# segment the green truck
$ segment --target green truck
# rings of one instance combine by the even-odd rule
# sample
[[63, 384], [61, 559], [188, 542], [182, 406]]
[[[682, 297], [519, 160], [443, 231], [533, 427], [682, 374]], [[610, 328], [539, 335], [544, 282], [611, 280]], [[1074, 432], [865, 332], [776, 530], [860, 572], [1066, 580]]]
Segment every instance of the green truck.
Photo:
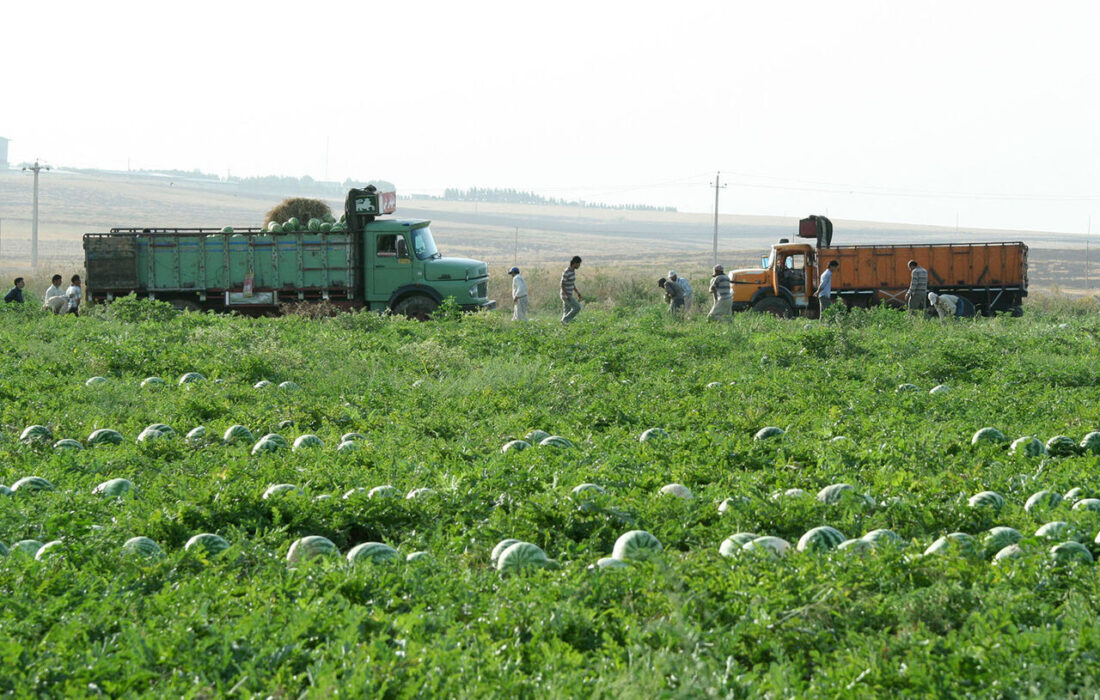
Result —
[[444, 299], [453, 298], [462, 310], [493, 309], [497, 302], [487, 299], [488, 265], [473, 259], [443, 257], [436, 247], [428, 221], [387, 218], [396, 209], [396, 193], [369, 187], [348, 191], [343, 220], [329, 230], [278, 232], [257, 228], [114, 228], [108, 233], [86, 233], [83, 238], [88, 302], [104, 302], [133, 293], [141, 297], [165, 301], [182, 310], [236, 311], [252, 315], [278, 313], [282, 305], [303, 302], [326, 302], [342, 308], [386, 311], [426, 319]]

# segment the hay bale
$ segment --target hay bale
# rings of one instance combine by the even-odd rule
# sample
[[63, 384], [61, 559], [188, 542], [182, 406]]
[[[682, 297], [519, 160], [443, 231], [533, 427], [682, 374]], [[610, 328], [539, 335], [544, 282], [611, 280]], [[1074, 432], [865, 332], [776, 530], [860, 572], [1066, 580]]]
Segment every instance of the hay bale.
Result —
[[331, 216], [331, 209], [323, 200], [304, 198], [287, 198], [270, 210], [266, 215], [263, 225], [265, 229], [271, 221], [282, 223], [295, 216], [303, 224], [313, 218], [322, 219], [326, 216]]

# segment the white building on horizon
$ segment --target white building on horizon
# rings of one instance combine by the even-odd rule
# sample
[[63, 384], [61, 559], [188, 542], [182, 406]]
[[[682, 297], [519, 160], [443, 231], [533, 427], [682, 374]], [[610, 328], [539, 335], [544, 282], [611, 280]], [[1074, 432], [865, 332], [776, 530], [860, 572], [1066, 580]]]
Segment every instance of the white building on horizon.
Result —
[[8, 144], [11, 140], [0, 136], [0, 170], [5, 170], [9, 169], [8, 156]]

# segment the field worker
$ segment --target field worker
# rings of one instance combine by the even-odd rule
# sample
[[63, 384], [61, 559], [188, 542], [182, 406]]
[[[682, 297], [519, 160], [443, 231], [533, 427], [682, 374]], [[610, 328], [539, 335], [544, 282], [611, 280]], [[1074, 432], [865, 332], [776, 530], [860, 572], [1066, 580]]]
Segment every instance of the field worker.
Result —
[[928, 292], [927, 299], [929, 304], [936, 312], [940, 319], [952, 318], [956, 315], [959, 299], [957, 296], [949, 294], [937, 294], [933, 292]]
[[817, 293], [821, 315], [824, 315], [825, 310], [833, 303], [831, 296], [832, 292], [832, 288], [831, 284], [834, 271], [838, 269], [839, 265], [838, 260], [833, 260], [828, 263], [826, 270], [821, 273]]
[[680, 285], [670, 279], [660, 278], [657, 285], [665, 291], [665, 299], [669, 302], [668, 311], [671, 313], [682, 313], [685, 307], [684, 302], [684, 292]]
[[513, 267], [509, 269], [508, 273], [512, 278], [512, 294], [514, 305], [513, 321], [523, 321], [527, 320], [528, 300], [528, 295], [526, 283], [520, 272], [518, 267]]
[[732, 318], [732, 303], [731, 280], [724, 272], [723, 265], [715, 265], [713, 269], [713, 276], [709, 286], [709, 290], [714, 301], [712, 307], [707, 316], [708, 320], [724, 320]]
[[14, 287], [5, 295], [4, 300], [7, 303], [18, 303], [22, 304], [24, 300], [22, 291], [25, 285], [24, 277], [17, 277], [14, 281]]
[[684, 293], [683, 297], [684, 299], [683, 307], [685, 312], [690, 311], [693, 299], [693, 290], [690, 284], [686, 278], [679, 277], [674, 270], [670, 270], [667, 275], [668, 279], [678, 284]]
[[911, 272], [911, 282], [905, 296], [906, 301], [911, 314], [919, 315], [923, 313], [926, 307], [926, 301], [928, 277], [927, 271], [923, 268], [914, 260], [909, 260], [908, 265]]
[[563, 272], [561, 279], [560, 293], [563, 304], [563, 315], [561, 319], [561, 323], [570, 323], [581, 310], [582, 297], [575, 285], [576, 271], [582, 264], [581, 256], [574, 256], [567, 267]]
[[52, 276], [52, 283], [45, 293], [43, 308], [48, 308], [55, 314], [60, 314], [68, 309], [69, 300], [66, 295], [65, 290], [62, 286], [62, 277], [59, 273]]
[[71, 279], [71, 286], [66, 290], [65, 295], [68, 301], [68, 309], [67, 313], [71, 313], [78, 316], [78, 310], [81, 300], [82, 295], [81, 286], [81, 280], [79, 275], [73, 275]]

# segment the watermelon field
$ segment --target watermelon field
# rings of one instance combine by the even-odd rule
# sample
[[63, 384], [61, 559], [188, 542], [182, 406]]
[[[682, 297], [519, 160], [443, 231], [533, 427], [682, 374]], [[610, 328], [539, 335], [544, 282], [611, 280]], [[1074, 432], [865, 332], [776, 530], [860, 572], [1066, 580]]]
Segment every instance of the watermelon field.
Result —
[[257, 319], [175, 312], [164, 304], [127, 298], [76, 318], [0, 308], [4, 357], [0, 383], [0, 693], [21, 697], [621, 697], [1093, 697], [1100, 690], [1100, 347], [1100, 320], [1094, 304], [1031, 305], [1022, 318], [983, 318], [943, 324], [884, 309], [846, 313], [834, 306], [821, 323], [744, 314], [725, 324], [672, 319], [652, 305], [590, 307], [566, 328], [550, 315], [519, 325], [496, 313], [418, 323], [366, 313]]

